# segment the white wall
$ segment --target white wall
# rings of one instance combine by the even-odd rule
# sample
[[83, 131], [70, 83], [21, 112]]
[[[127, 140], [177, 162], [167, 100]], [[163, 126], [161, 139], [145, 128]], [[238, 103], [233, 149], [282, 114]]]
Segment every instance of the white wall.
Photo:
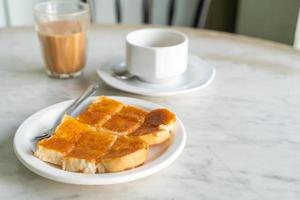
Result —
[[[39, 2], [46, 1], [44, 0], [0, 0], [0, 27], [9, 26], [7, 27], [24, 26], [31, 26], [34, 24], [33, 13], [33, 5]], [[95, 12], [95, 23], [110, 24], [116, 23], [115, 6], [115, 0], [88, 0], [93, 3]], [[142, 24], [142, 0], [121, 0], [122, 19], [122, 23], [133, 24]], [[198, 0], [177, 0], [175, 13], [174, 20], [174, 25], [182, 25], [187, 26], [192, 24], [193, 18], [193, 14]], [[169, 0], [153, 0], [152, 20], [154, 24], [166, 24], [168, 14]], [[5, 17], [4, 9], [7, 8], [7, 17]]]
[[95, 10], [95, 21], [98, 23], [107, 24], [111, 24], [116, 22], [116, 16], [114, 10], [115, 3], [114, 0], [106, 1], [108, 0], [89, 0], [91, 1], [93, 5], [95, 5], [93, 9]]
[[168, 14], [169, 0], [153, 0], [152, 20], [152, 23], [157, 24], [166, 24], [168, 19]]
[[42, 0], [3, 0], [6, 1], [7, 7], [8, 17], [7, 22], [7, 26], [13, 26], [11, 27], [18, 26], [25, 26], [34, 25], [33, 14], [32, 8], [33, 10], [33, 5], [39, 2], [44, 1]]
[[5, 4], [4, 0], [0, 0], [0, 27], [5, 27], [6, 25], [6, 18], [5, 14], [6, 16], [5, 10], [5, 6], [4, 2]]
[[174, 22], [175, 25], [184, 26], [191, 26], [193, 25], [194, 15], [195, 14], [198, 2], [198, 0], [187, 0], [181, 1], [183, 0], [177, 0], [176, 5], [175, 11]]

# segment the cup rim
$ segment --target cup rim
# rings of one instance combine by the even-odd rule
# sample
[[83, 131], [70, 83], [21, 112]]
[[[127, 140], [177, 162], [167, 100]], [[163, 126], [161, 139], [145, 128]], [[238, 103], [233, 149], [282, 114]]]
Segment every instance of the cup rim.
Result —
[[[132, 31], [126, 35], [126, 42], [132, 46], [137, 47], [148, 49], [159, 49], [172, 48], [178, 46], [180, 46], [188, 42], [188, 37], [183, 33], [179, 31], [170, 29], [168, 28], [141, 28], [143, 29], [139, 29]], [[153, 31], [162, 32], [167, 33], [165, 32], [176, 34], [182, 37], [183, 39], [183, 41], [176, 44], [164, 46], [154, 47], [156, 46], [150, 46], [138, 44], [130, 40], [130, 37], [132, 37], [132, 35], [142, 31]]]
[[[85, 3], [77, 1], [65, 1], [53, 0], [55, 1], [50, 1], [42, 2], [35, 4], [33, 7], [34, 12], [40, 14], [48, 15], [63, 16], [81, 15], [82, 14], [88, 13], [90, 9], [89, 5]], [[53, 13], [45, 11], [40, 10], [38, 7], [47, 4], [76, 4], [81, 5], [84, 9], [80, 11], [69, 12], [65, 13]]]

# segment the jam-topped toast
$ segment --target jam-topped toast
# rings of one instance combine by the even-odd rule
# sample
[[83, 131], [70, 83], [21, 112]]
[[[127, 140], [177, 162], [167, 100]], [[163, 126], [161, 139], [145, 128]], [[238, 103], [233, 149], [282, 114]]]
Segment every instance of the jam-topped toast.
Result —
[[144, 163], [147, 157], [149, 145], [142, 140], [138, 138], [131, 137], [125, 136], [120, 136], [113, 145], [111, 149], [102, 157], [97, 161], [97, 168], [98, 172], [115, 172], [122, 171], [128, 169], [133, 168], [140, 165]]
[[73, 118], [69, 116], [65, 115], [60, 125], [56, 129], [53, 135], [49, 138], [39, 141], [36, 146], [36, 150], [34, 153], [35, 156], [42, 160], [53, 164], [60, 165], [62, 164], [63, 157], [72, 150], [76, 143], [78, 141], [82, 134], [91, 131], [91, 126], [84, 124]]
[[163, 108], [161, 109], [157, 109], [153, 110], [146, 115], [144, 122], [140, 127], [130, 134], [128, 135], [130, 136], [139, 138], [146, 142], [147, 144], [152, 145], [158, 144], [163, 142], [170, 138], [170, 133], [174, 128], [174, 124], [176, 120], [176, 116], [171, 112], [167, 109]]
[[105, 130], [109, 131], [113, 134], [120, 135], [126, 135], [136, 130], [144, 121], [147, 112], [139, 108], [132, 106], [124, 106], [121, 111], [112, 116], [110, 120], [103, 124], [102, 129]]
[[105, 155], [114, 143], [117, 137], [117, 136], [104, 132], [97, 132], [91, 131], [84, 134], [77, 142], [73, 149], [64, 157], [63, 162], [62, 168], [68, 171], [88, 173], [96, 173], [96, 161]]
[[76, 118], [65, 116], [61, 123], [56, 129], [53, 135], [49, 138], [39, 141], [34, 155], [40, 159], [47, 162], [59, 165], [65, 170], [74, 172], [93, 173], [116, 172], [136, 167], [143, 164], [146, 160], [150, 144], [151, 145], [162, 143], [170, 138], [170, 132], [174, 129], [174, 125], [176, 118], [174, 114], [166, 109], [156, 109], [149, 112], [134, 106], [124, 104], [118, 101], [103, 96], [98, 98], [91, 104]]
[[101, 126], [106, 122], [115, 114], [119, 112], [124, 106], [124, 104], [116, 100], [104, 96], [100, 96], [102, 97], [99, 97], [91, 104], [81, 113], [79, 115], [77, 118], [80, 122], [88, 124], [96, 128]]

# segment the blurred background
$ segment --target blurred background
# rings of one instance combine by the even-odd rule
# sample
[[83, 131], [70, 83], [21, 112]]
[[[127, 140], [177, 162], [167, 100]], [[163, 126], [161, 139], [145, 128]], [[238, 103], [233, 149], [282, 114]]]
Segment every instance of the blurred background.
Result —
[[[234, 33], [266, 39], [292, 45], [297, 42], [297, 27], [297, 21], [299, 13], [300, 0], [85, 0], [91, 5], [92, 11], [92, 21], [96, 24], [113, 24], [117, 23], [128, 24], [140, 24], [147, 23], [165, 25], [185, 26], [197, 28], [203, 28]], [[0, 0], [0, 28], [8, 27], [29, 26], [33, 26], [32, 6], [36, 3], [44, 0]]]

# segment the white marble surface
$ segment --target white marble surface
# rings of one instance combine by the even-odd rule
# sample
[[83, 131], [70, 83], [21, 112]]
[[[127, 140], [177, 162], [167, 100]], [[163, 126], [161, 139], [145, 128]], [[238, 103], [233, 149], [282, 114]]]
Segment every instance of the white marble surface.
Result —
[[[0, 109], [0, 199], [50, 199], [54, 200], [67, 199], [209, 199], [217, 200], [249, 199], [300, 199], [300, 89], [300, 53], [286, 46], [264, 41], [213, 32], [188, 29], [181, 29], [190, 37], [190, 50], [213, 64], [217, 69], [216, 79], [209, 87], [201, 91], [182, 96], [159, 98], [142, 97], [118, 91], [107, 86], [96, 76], [95, 69], [106, 62], [114, 55], [123, 53], [125, 33], [138, 27], [118, 26], [101, 26], [92, 28], [90, 33], [89, 60], [84, 76], [74, 80], [58, 80], [49, 78], [45, 75], [36, 36], [32, 28], [24, 28], [0, 30], [0, 90], [1, 94]], [[45, 179], [29, 171], [18, 161], [13, 152], [12, 142], [15, 131], [25, 118], [42, 108], [55, 103], [78, 96], [90, 82], [99, 82], [102, 87], [98, 94], [131, 96], [145, 99], [168, 106], [180, 115], [187, 129], [188, 135], [186, 148], [180, 158], [163, 171], [144, 179], [124, 184], [108, 186], [81, 186], [62, 184]]]

